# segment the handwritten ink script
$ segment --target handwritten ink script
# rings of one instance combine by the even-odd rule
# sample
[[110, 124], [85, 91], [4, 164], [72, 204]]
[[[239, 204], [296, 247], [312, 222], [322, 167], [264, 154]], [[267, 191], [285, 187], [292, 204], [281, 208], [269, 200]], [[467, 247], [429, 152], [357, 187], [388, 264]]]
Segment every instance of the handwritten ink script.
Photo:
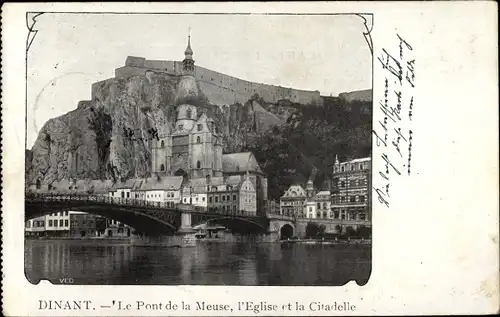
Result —
[[374, 105], [374, 113], [373, 134], [377, 148], [381, 154], [373, 157], [374, 162], [382, 161], [382, 167], [374, 170], [374, 183], [373, 189], [379, 202], [387, 207], [390, 207], [391, 195], [391, 179], [406, 174], [411, 176], [411, 163], [413, 134], [412, 127], [413, 113], [415, 105], [415, 99], [414, 95], [416, 74], [415, 69], [416, 62], [414, 56], [414, 49], [408, 40], [397, 33], [393, 46], [388, 49], [384, 48], [375, 62], [375, 67], [381, 67], [384, 75], [383, 88], [384, 93], [378, 105]]

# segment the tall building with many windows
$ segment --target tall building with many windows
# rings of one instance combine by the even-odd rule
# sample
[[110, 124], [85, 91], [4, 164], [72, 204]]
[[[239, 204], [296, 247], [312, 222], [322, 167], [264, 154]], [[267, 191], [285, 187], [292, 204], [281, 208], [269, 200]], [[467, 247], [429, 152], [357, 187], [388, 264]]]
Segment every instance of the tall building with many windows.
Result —
[[371, 183], [371, 157], [359, 158], [340, 163], [337, 157], [336, 157], [333, 169], [331, 200], [331, 210], [335, 219], [348, 220], [371, 220], [369, 198]]

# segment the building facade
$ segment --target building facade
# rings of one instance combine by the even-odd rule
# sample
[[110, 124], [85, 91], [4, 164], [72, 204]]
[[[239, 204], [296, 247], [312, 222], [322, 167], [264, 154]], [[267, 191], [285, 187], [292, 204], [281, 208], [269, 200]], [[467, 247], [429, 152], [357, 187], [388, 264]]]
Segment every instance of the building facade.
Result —
[[331, 200], [331, 209], [334, 219], [349, 220], [371, 220], [370, 209], [369, 207], [371, 179], [371, 157], [355, 159], [340, 163], [336, 157], [333, 169]]
[[280, 199], [280, 214], [283, 215], [297, 217], [306, 218], [306, 208], [307, 194], [303, 187], [299, 185], [293, 185], [289, 187], [289, 188]]
[[[97, 215], [76, 211], [63, 211], [61, 212], [54, 213], [26, 221], [25, 226], [25, 235], [35, 237], [39, 236], [62, 237], [90, 237], [101, 236], [105, 231], [106, 227], [114, 221], [118, 225], [120, 223]], [[126, 227], [126, 226], [122, 224], [120, 225]]]

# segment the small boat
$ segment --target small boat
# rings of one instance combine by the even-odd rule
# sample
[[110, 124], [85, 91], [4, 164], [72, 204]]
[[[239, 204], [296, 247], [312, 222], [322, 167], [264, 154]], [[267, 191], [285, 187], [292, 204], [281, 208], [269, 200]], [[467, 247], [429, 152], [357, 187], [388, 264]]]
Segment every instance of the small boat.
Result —
[[192, 247], [196, 246], [197, 239], [196, 236], [197, 235], [191, 234], [183, 237], [182, 242], [182, 247]]

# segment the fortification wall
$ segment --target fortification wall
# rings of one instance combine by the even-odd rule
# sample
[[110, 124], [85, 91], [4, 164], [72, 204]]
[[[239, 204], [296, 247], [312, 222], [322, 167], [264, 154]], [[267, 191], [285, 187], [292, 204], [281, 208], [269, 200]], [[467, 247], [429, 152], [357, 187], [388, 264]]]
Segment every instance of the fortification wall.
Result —
[[[195, 65], [195, 76], [202, 90], [212, 103], [219, 104], [233, 104], [237, 102], [244, 103], [256, 93], [266, 101], [271, 103], [275, 103], [279, 100], [284, 99], [303, 104], [312, 104], [322, 105], [322, 100], [319, 91], [313, 91], [301, 90], [247, 81]], [[151, 70], [165, 73], [174, 76], [178, 76], [182, 74], [182, 62], [176, 61], [147, 60], [140, 57], [128, 57], [124, 66], [115, 70], [115, 76], [118, 78], [125, 78], [140, 75], [145, 75], [147, 70]]]

